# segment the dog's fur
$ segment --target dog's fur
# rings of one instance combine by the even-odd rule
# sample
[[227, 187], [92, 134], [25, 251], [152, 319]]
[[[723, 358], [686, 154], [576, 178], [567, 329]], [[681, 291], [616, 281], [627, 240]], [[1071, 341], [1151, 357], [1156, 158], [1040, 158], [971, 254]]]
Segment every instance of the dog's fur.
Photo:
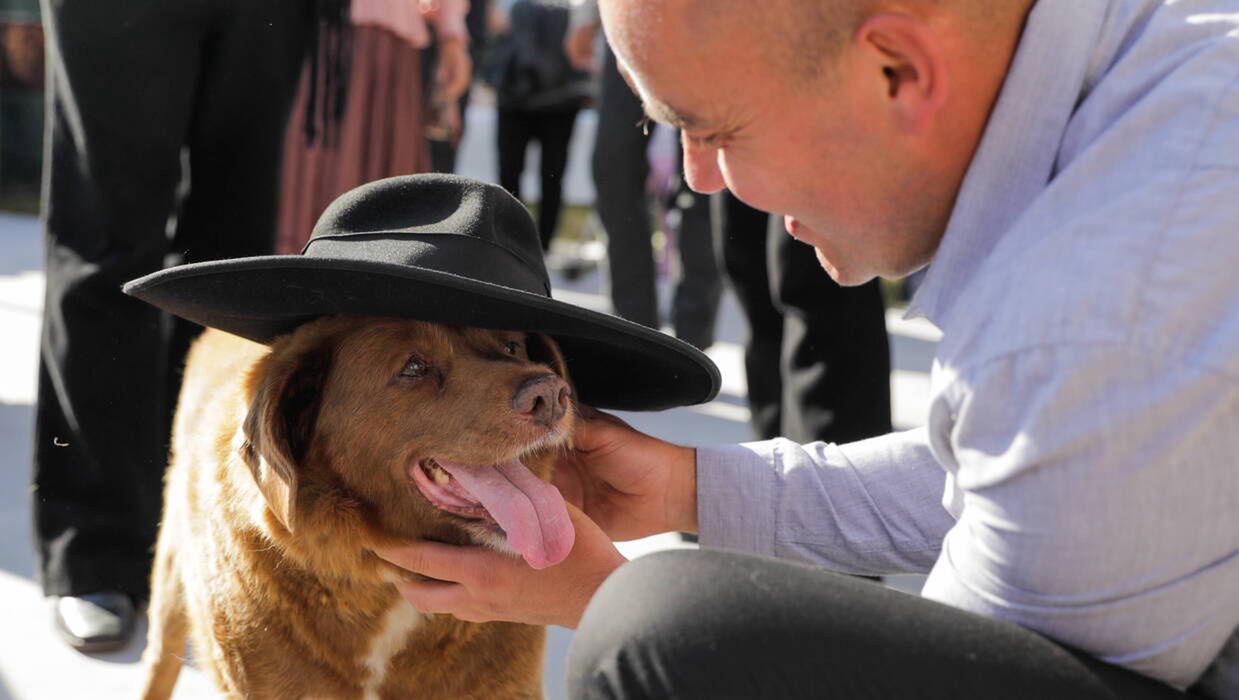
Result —
[[[402, 573], [373, 555], [373, 548], [419, 539], [504, 546], [492, 528], [435, 509], [409, 480], [418, 460], [435, 456], [467, 464], [492, 464], [518, 456], [538, 477], [548, 480], [554, 451], [570, 440], [573, 410], [548, 428], [523, 419], [510, 405], [514, 389], [532, 376], [553, 372], [566, 378], [563, 361], [551, 340], [536, 334], [453, 328], [415, 321], [337, 317], [311, 322], [268, 348], [209, 329], [190, 352], [173, 435], [173, 450], [153, 576], [144, 698], [168, 698], [178, 674], [187, 636], [197, 662], [229, 696], [239, 698], [540, 698], [544, 628], [508, 623], [469, 624], [447, 615], [424, 615], [411, 608], [392, 584]], [[415, 356], [427, 371], [419, 380], [401, 375]]]

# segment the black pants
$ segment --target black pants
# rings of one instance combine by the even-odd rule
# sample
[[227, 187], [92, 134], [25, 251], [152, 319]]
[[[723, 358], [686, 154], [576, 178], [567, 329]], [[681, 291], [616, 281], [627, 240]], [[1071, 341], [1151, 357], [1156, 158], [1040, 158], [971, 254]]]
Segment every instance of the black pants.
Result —
[[[142, 598], [147, 592], [150, 556], [160, 512], [161, 479], [167, 460], [169, 414], [179, 386], [179, 365], [196, 327], [168, 318], [120, 292], [122, 283], [171, 263], [267, 253], [272, 249], [282, 135], [309, 34], [311, 4], [301, 0], [113, 0], [42, 0], [48, 59], [47, 159], [43, 202], [46, 230], [46, 283], [34, 457], [34, 516], [41, 577], [46, 594], [66, 595], [113, 589]], [[188, 188], [181, 165], [187, 155]]]
[[684, 550], [656, 554], [633, 561], [614, 573], [595, 594], [574, 637], [568, 664], [569, 696], [575, 700], [655, 698], [659, 699], [862, 698], [990, 698], [1042, 700], [1053, 698], [1131, 700], [1183, 697], [1170, 687], [1070, 650], [1020, 626], [979, 616], [865, 581], [793, 563], [719, 550]]
[[[596, 210], [607, 235], [610, 296], [616, 313], [623, 318], [654, 328], [660, 327], [655, 268], [651, 238], [652, 231], [646, 185], [649, 169], [646, 152], [649, 137], [638, 124], [645, 116], [639, 100], [619, 74], [614, 53], [607, 48], [599, 91], [597, 136], [591, 165], [597, 194]], [[682, 271], [672, 302], [671, 318], [677, 337], [701, 348], [712, 343], [722, 283], [711, 247], [709, 199], [682, 187], [676, 199], [682, 214], [678, 241]]]
[[800, 442], [822, 441], [847, 442], [883, 434], [891, 430], [890, 357], [883, 302], [877, 280], [855, 288], [839, 287], [822, 269], [811, 246], [799, 242], [784, 233], [782, 219], [746, 206], [727, 191], [714, 196], [716, 244], [725, 276], [733, 286], [750, 326], [745, 362], [753, 430], [757, 437], [765, 439], [781, 436]]
[[569, 146], [579, 108], [575, 106], [568, 108], [535, 112], [503, 109], [498, 112], [497, 137], [500, 185], [520, 199], [520, 179], [525, 166], [526, 149], [532, 140], [540, 143], [540, 183], [541, 197], [538, 213], [538, 225], [543, 251], [548, 250], [558, 222], [562, 204], [563, 177], [566, 169]]

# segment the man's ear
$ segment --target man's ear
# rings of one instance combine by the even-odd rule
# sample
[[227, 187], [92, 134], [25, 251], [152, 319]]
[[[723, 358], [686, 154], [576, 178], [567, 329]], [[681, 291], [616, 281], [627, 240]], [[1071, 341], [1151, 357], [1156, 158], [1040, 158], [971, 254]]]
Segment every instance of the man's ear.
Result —
[[869, 74], [864, 78], [886, 93], [886, 102], [898, 124], [904, 131], [923, 132], [945, 103], [951, 86], [943, 44], [944, 39], [936, 27], [923, 18], [899, 13], [881, 13], [865, 19], [853, 37], [862, 52], [862, 59]]
[[248, 414], [243, 425], [245, 441], [240, 451], [271, 511], [290, 532], [295, 531], [300, 465], [307, 453], [314, 434], [324, 385], [331, 366], [331, 351], [321, 346], [288, 358], [277, 356], [278, 350], [259, 363], [255, 370], [259, 383], [255, 389]]
[[527, 337], [527, 353], [531, 361], [542, 363], [548, 366], [563, 379], [571, 383], [565, 360], [556, 342], [547, 335], [540, 333], [529, 333]]

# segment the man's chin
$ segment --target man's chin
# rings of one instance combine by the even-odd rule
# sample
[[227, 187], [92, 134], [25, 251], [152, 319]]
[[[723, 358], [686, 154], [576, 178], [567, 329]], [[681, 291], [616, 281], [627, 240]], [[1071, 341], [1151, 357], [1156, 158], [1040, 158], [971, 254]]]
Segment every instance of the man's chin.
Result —
[[820, 265], [832, 279], [841, 284], [838, 270], [825, 255], [821, 248], [814, 246], [815, 255]]
[[801, 242], [813, 246], [818, 262], [826, 273], [838, 284], [842, 286], [859, 286], [873, 279], [877, 275], [852, 269], [841, 261], [831, 259], [815, 241], [825, 238], [819, 234], [817, 230], [807, 225], [802, 221], [789, 215], [784, 215], [784, 228], [791, 237]]
[[838, 265], [827, 257], [820, 247], [814, 246], [815, 254], [819, 263], [826, 273], [839, 285], [845, 287], [860, 286], [874, 279], [877, 275], [871, 272], [866, 272]]

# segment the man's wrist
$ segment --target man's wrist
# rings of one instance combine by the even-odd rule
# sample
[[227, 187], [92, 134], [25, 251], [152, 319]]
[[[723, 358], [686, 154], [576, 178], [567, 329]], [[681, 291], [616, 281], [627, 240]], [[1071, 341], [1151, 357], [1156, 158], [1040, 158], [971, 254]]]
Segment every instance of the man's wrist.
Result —
[[693, 533], [698, 532], [697, 511], [697, 483], [696, 448], [673, 445], [674, 453], [670, 460], [671, 468], [668, 509], [668, 530]]

